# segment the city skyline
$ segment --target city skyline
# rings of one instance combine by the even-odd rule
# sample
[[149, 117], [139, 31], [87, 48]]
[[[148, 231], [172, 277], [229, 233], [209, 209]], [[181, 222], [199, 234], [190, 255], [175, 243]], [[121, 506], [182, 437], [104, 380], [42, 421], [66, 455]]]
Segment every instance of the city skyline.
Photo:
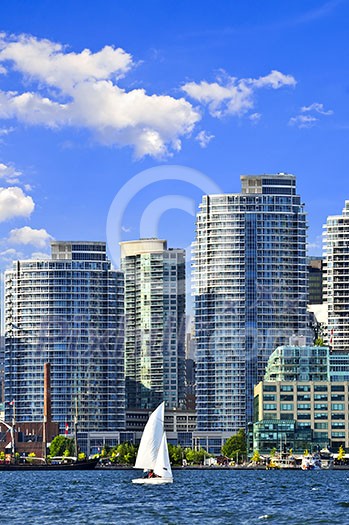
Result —
[[[203, 173], [225, 193], [238, 192], [240, 174], [294, 173], [308, 213], [310, 254], [322, 254], [321, 235], [327, 216], [342, 213], [346, 171], [347, 109], [347, 72], [342, 68], [347, 53], [346, 28], [347, 1], [338, 1], [283, 4], [273, 1], [265, 6], [261, 22], [258, 3], [214, 6], [210, 3], [178, 3], [175, 11], [154, 1], [145, 5], [140, 2], [133, 12], [109, 1], [100, 6], [78, 1], [72, 6], [65, 1], [57, 7], [40, 0], [33, 5], [15, 2], [3, 6], [0, 54], [0, 237], [0, 262], [2, 271], [13, 260], [48, 253], [49, 239], [106, 239], [107, 214], [113, 199], [131, 178], [147, 169], [172, 164], [191, 167]], [[181, 180], [161, 180], [156, 184], [150, 184], [131, 196], [121, 227], [121, 240], [138, 239], [142, 212], [156, 200], [178, 194], [192, 199], [193, 207], [168, 205], [159, 219], [157, 237], [168, 239], [170, 246], [187, 247], [194, 238], [193, 206], [197, 210], [203, 191]]]

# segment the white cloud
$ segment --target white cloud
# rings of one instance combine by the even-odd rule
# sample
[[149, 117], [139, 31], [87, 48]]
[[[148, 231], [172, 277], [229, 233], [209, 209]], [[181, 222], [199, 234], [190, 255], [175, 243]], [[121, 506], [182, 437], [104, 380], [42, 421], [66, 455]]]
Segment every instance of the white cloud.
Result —
[[256, 90], [261, 88], [270, 87], [274, 89], [278, 89], [284, 86], [296, 86], [296, 79], [290, 75], [286, 75], [273, 69], [269, 75], [255, 79], [251, 78], [243, 79], [239, 79], [232, 77], [218, 78], [216, 82], [201, 81], [200, 83], [192, 82], [186, 83], [182, 88], [185, 93], [193, 99], [208, 107], [209, 112], [212, 116], [220, 118], [229, 115], [243, 115], [254, 107], [254, 95]]
[[257, 79], [248, 79], [247, 82], [258, 88], [266, 87], [270, 87], [274, 89], [278, 89], [284, 86], [289, 86], [293, 87], [297, 84], [295, 78], [291, 75], [286, 75], [276, 70], [272, 70], [268, 75], [261, 77]]
[[202, 130], [196, 135], [195, 140], [197, 140], [198, 141], [201, 148], [206, 148], [211, 140], [214, 138], [214, 135], [213, 135], [209, 133], [204, 130]]
[[18, 245], [22, 244], [25, 245], [29, 244], [35, 246], [39, 248], [45, 248], [53, 238], [45, 229], [34, 229], [30, 227], [26, 226], [18, 229], [11, 229], [8, 241], [9, 243]]
[[19, 177], [23, 174], [18, 170], [17, 170], [12, 166], [6, 165], [2, 163], [0, 163], [0, 179], [2, 179], [6, 182], [10, 184], [18, 183], [19, 181]]
[[8, 248], [0, 252], [0, 266], [1, 270], [12, 267], [12, 265], [13, 261], [20, 260], [24, 257], [23, 253], [13, 248]]
[[0, 119], [15, 119], [30, 125], [40, 125], [53, 128], [68, 126], [89, 129], [100, 142], [107, 145], [126, 146], [133, 147], [137, 156], [150, 155], [154, 157], [161, 157], [181, 149], [181, 138], [190, 135], [196, 123], [202, 117], [185, 98], [176, 99], [165, 95], [147, 94], [144, 89], [133, 89], [128, 91], [117, 85], [116, 81], [127, 73], [133, 65], [132, 56], [121, 49], [105, 46], [101, 51], [94, 53], [86, 49], [79, 53], [69, 52], [60, 44], [26, 35], [8, 38], [3, 35], [0, 41], [0, 62], [5, 62], [21, 73], [37, 87], [33, 90], [20, 93], [14, 91], [0, 92]]
[[301, 114], [291, 118], [290, 117], [289, 124], [296, 125], [300, 128], [312, 127], [320, 119], [315, 116], [316, 115], [328, 116], [333, 114], [333, 110], [325, 110], [323, 104], [315, 102], [308, 106], [304, 106], [300, 108]]
[[116, 78], [122, 77], [133, 65], [132, 56], [120, 48], [115, 49], [111, 46], [106, 46], [100, 51], [93, 53], [88, 49], [84, 49], [81, 53], [67, 52], [63, 45], [46, 40], [41, 40], [29, 35], [21, 35], [17, 37], [8, 38], [4, 35], [0, 42], [0, 62], [9, 61], [14, 63], [15, 69], [54, 87], [58, 87], [65, 91], [73, 90], [75, 85], [86, 80]]
[[7, 135], [13, 131], [14, 131], [14, 128], [0, 128], [0, 136], [3, 136]]
[[327, 110], [327, 112], [324, 108], [324, 105], [321, 103], [314, 103], [309, 106], [304, 106], [301, 108], [301, 112], [311, 112], [313, 111], [326, 116], [331, 115], [333, 114], [333, 110]]
[[1, 222], [17, 217], [29, 217], [33, 211], [35, 206], [33, 199], [29, 196], [24, 194], [21, 188], [17, 187], [13, 187], [3, 188], [0, 187], [0, 222]]
[[255, 113], [254, 113], [248, 116], [248, 118], [254, 123], [258, 123], [262, 116], [262, 114], [257, 112]]
[[30, 258], [34, 260], [42, 260], [42, 259], [46, 260], [51, 258], [50, 255], [50, 254], [43, 252], [33, 252]]
[[298, 115], [298, 116], [290, 118], [289, 123], [291, 125], [296, 125], [300, 128], [308, 128], [313, 126], [318, 120], [317, 118], [309, 115]]

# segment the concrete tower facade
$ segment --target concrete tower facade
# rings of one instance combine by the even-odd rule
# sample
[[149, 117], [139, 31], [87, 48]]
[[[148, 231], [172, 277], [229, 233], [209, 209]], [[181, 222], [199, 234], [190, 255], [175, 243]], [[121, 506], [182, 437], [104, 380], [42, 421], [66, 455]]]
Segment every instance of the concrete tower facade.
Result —
[[140, 239], [142, 240], [121, 242], [121, 268], [124, 273], [125, 283], [125, 363], [126, 403], [128, 408], [140, 408], [153, 409], [164, 400], [169, 408], [182, 406], [185, 396], [185, 251], [181, 249], [167, 249], [167, 241], [156, 239]]
[[333, 216], [329, 216], [326, 222], [324, 240], [325, 256], [324, 295], [328, 305], [328, 343], [333, 352], [349, 353], [349, 200], [346, 200], [342, 215]]

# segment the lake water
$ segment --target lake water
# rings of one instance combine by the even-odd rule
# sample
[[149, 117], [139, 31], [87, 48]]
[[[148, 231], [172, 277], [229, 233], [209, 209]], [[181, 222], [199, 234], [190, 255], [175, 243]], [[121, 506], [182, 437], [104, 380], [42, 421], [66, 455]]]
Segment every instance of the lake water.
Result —
[[349, 524], [349, 471], [188, 471], [174, 471], [175, 482], [171, 485], [157, 486], [138, 486], [130, 483], [137, 471], [111, 471], [72, 472], [0, 472], [0, 525], [86, 525], [168, 524], [175, 525], [204, 524], [208, 523], [240, 525], [267, 524], [287, 525], [326, 524]]

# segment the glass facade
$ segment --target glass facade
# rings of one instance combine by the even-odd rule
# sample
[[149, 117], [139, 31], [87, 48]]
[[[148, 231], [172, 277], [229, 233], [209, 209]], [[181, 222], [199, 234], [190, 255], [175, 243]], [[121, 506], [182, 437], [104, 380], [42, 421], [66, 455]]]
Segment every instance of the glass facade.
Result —
[[268, 358], [277, 345], [286, 343], [293, 333], [304, 334], [307, 330], [307, 316], [306, 312], [307, 294], [306, 217], [300, 198], [296, 193], [295, 176], [284, 174], [257, 176], [241, 176], [242, 194], [205, 195], [197, 215], [196, 230], [196, 240], [193, 245], [193, 291], [195, 299], [195, 333], [197, 368], [197, 409], [199, 430], [219, 430], [235, 432], [253, 419], [253, 387], [263, 377]]
[[5, 377], [6, 419], [11, 420], [13, 407], [8, 403], [15, 399], [16, 421], [43, 421], [43, 363], [49, 361], [51, 366], [52, 419], [60, 423], [60, 430], [64, 431], [66, 423], [72, 429], [77, 399], [79, 430], [83, 432], [119, 430], [125, 427], [125, 400], [123, 354], [124, 333], [123, 320], [123, 276], [121, 272], [113, 271], [106, 257], [106, 244], [97, 242], [52, 242], [52, 260], [15, 261], [13, 269], [5, 273]]
[[166, 241], [155, 239], [143, 239], [121, 243], [121, 265], [125, 279], [125, 363], [126, 401], [127, 407], [153, 410], [164, 400], [168, 408], [183, 406], [185, 394], [185, 251], [181, 249], [167, 249]]
[[329, 358], [329, 351], [327, 347], [311, 346], [281, 346], [274, 351], [269, 358], [264, 379], [266, 381], [329, 381], [330, 377]]

